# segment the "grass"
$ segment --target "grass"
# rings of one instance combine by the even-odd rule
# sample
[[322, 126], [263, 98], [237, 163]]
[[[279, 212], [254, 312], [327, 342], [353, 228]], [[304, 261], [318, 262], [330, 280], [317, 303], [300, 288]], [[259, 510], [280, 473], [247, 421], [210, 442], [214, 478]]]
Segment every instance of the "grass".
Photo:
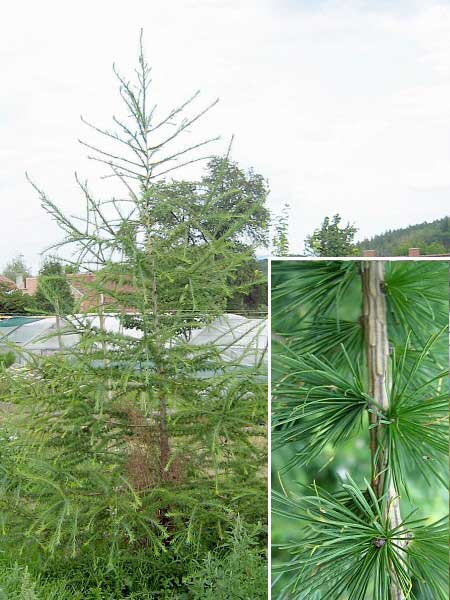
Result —
[[116, 569], [111, 570], [107, 568], [108, 548], [98, 549], [98, 554], [88, 550], [72, 561], [60, 557], [52, 561], [44, 561], [37, 550], [19, 558], [5, 551], [0, 555], [0, 600], [115, 600], [119, 599], [138, 600], [156, 599], [161, 600], [208, 600], [255, 600], [267, 598], [267, 568], [265, 552], [261, 550], [256, 531], [252, 531], [238, 520], [222, 546], [213, 551], [194, 557], [187, 551], [183, 553], [170, 551], [159, 557], [150, 555], [144, 551], [133, 555], [125, 553]]

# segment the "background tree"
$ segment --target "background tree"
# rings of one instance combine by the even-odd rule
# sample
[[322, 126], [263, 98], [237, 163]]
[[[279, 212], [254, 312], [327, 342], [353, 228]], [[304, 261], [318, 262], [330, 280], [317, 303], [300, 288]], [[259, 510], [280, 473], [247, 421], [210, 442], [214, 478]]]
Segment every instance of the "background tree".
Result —
[[31, 271], [27, 266], [25, 262], [24, 256], [22, 254], [18, 254], [7, 263], [1, 274], [10, 279], [14, 282], [16, 281], [16, 276], [21, 274], [24, 278], [31, 276]]
[[32, 308], [33, 304], [31, 297], [25, 294], [21, 291], [13, 288], [5, 282], [0, 281], [0, 314], [13, 315], [21, 315], [28, 314]]
[[64, 271], [66, 275], [69, 275], [79, 273], [79, 265], [75, 264], [63, 264]]
[[229, 226], [224, 219], [242, 224], [235, 231], [231, 239], [237, 244], [266, 247], [268, 243], [268, 229], [270, 217], [270, 213], [266, 205], [267, 198], [269, 191], [267, 181], [251, 168], [245, 171], [235, 162], [228, 159], [223, 163], [221, 157], [213, 157], [208, 163], [206, 172], [201, 181], [201, 186], [208, 195], [214, 194], [217, 198], [217, 202], [214, 206], [216, 215], [222, 215], [219, 222], [215, 222], [205, 214], [204, 227], [217, 237], [223, 234]]
[[266, 204], [269, 191], [267, 183], [263, 176], [254, 172], [251, 168], [246, 171], [227, 156], [213, 156], [207, 163], [205, 172], [198, 181], [173, 180], [169, 182], [163, 181], [157, 183], [159, 198], [165, 200], [159, 202], [157, 207], [153, 207], [155, 219], [160, 223], [162, 232], [166, 232], [169, 227], [178, 226], [182, 223], [189, 222], [188, 241], [193, 245], [207, 243], [210, 237], [219, 238], [232, 227], [233, 231], [229, 239], [229, 243], [235, 243], [238, 250], [242, 247], [266, 246], [270, 214]]
[[280, 215], [274, 219], [272, 243], [272, 254], [275, 256], [287, 256], [289, 253], [289, 235], [288, 228], [289, 210], [290, 208], [288, 204], [285, 204]]
[[72, 313], [74, 309], [74, 299], [67, 278], [65, 267], [60, 259], [53, 257], [48, 257], [39, 271], [37, 289], [33, 298], [35, 310], [40, 313], [59, 313], [63, 315]]
[[266, 180], [252, 169], [246, 171], [228, 157], [215, 156], [208, 161], [205, 172], [199, 181], [175, 181], [158, 183], [158, 192], [163, 199], [154, 210], [154, 217], [160, 223], [161, 231], [166, 232], [170, 227], [188, 226], [187, 237], [189, 243], [196, 246], [207, 243], [210, 238], [219, 239], [228, 231], [233, 231], [228, 240], [228, 249], [234, 248], [238, 256], [247, 253], [247, 260], [234, 272], [230, 287], [234, 289], [233, 296], [227, 300], [227, 309], [237, 312], [259, 312], [267, 307], [267, 297], [266, 270], [256, 258], [254, 252], [255, 247], [266, 247], [268, 242], [268, 226], [270, 214], [266, 206], [267, 197], [269, 192]]
[[[62, 568], [82, 597], [180, 598], [187, 594], [192, 573], [203, 573], [203, 582], [195, 576], [195, 589], [213, 593], [221, 583], [211, 579], [212, 552], [225, 570], [224, 578], [239, 578], [265, 560], [267, 507], [265, 486], [266, 374], [261, 359], [247, 369], [237, 362], [226, 362], [216, 347], [187, 344], [190, 332], [223, 314], [241, 269], [254, 254], [254, 244], [237, 242], [253, 207], [251, 193], [240, 192], [232, 219], [228, 209], [229, 187], [222, 182], [229, 174], [229, 155], [215, 161], [214, 174], [198, 201], [196, 186], [181, 182], [167, 186], [162, 177], [181, 165], [201, 159], [195, 151], [209, 140], [182, 145], [183, 136], [209, 108], [185, 116], [197, 95], [165, 115], [158, 115], [150, 91], [150, 73], [141, 49], [135, 84], [117, 74], [128, 120], [113, 118], [118, 131], [90, 127], [125, 151], [85, 144], [127, 193], [124, 199], [97, 200], [85, 183], [77, 179], [87, 204], [85, 222], [69, 218], [36, 186], [44, 207], [65, 233], [63, 245], [70, 245], [79, 268], [95, 276], [88, 292], [97, 299], [98, 327], [90, 326], [90, 318], [68, 317], [70, 331], [80, 335], [80, 345], [62, 357], [44, 357], [33, 364], [34, 378], [10, 378], [11, 394], [22, 405], [24, 418], [18, 420], [19, 437], [9, 443], [2, 462], [0, 503], [5, 515], [5, 543], [24, 552], [44, 552], [47, 563], [38, 574], [43, 580]], [[106, 310], [140, 331], [134, 336], [109, 331], [105, 325]], [[253, 589], [254, 598], [266, 597], [266, 587], [260, 568]], [[240, 542], [247, 555], [238, 554]]]
[[274, 586], [279, 598], [337, 598], [383, 600], [412, 598], [444, 600], [448, 595], [448, 264], [433, 262], [318, 262], [273, 263], [272, 321], [275, 332], [273, 355], [273, 453], [274, 477], [273, 518], [274, 562], [278, 575]]
[[232, 296], [228, 299], [226, 308], [228, 312], [236, 313], [250, 316], [267, 315], [268, 296], [267, 287], [267, 259], [250, 257], [248, 261], [242, 265], [231, 284], [234, 290]]
[[315, 230], [313, 234], [307, 237], [305, 241], [305, 251], [307, 255], [320, 256], [352, 256], [357, 254], [354, 238], [357, 231], [356, 227], [348, 223], [344, 226], [340, 226], [342, 218], [339, 214], [335, 214], [331, 220], [326, 216], [320, 228]]

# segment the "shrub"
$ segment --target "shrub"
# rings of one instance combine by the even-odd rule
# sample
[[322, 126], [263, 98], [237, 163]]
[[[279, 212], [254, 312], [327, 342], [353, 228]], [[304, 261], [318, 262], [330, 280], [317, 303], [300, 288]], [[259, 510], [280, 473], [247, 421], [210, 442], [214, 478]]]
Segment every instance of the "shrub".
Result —
[[226, 544], [221, 552], [209, 553], [200, 561], [196, 563], [196, 570], [188, 577], [189, 590], [193, 600], [254, 600], [267, 598], [267, 567], [265, 561], [261, 561], [261, 552], [258, 548], [255, 531], [249, 532], [242, 522], [238, 520], [232, 533], [230, 541]]

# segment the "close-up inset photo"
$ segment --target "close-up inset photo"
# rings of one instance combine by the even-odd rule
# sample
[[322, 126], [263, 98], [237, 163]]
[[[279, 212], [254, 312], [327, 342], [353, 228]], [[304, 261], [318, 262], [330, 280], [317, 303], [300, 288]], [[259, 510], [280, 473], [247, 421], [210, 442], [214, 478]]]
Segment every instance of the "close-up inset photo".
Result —
[[272, 598], [279, 600], [301, 599], [386, 600], [396, 599], [441, 600], [448, 599], [448, 463], [449, 443], [448, 420], [448, 298], [449, 262], [436, 261], [342, 260], [273, 260], [271, 264], [272, 340]]

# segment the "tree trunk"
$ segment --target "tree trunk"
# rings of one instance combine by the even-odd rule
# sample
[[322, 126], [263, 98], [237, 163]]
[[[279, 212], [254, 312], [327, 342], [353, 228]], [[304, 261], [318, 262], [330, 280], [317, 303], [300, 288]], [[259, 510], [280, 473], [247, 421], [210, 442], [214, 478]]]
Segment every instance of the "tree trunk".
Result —
[[370, 433], [370, 445], [372, 460], [372, 472], [371, 485], [377, 497], [381, 497], [384, 490], [387, 461], [387, 449], [382, 447], [382, 427], [378, 423], [379, 418], [378, 413], [388, 410], [388, 394], [387, 396], [389, 347], [387, 332], [386, 314], [386, 304], [384, 290], [384, 264], [380, 261], [365, 262], [363, 266], [363, 311], [368, 371], [368, 392], [373, 401], [369, 411]]
[[[389, 462], [388, 449], [382, 437], [384, 426], [379, 423], [379, 412], [385, 413], [389, 407], [388, 390], [390, 386], [389, 367], [389, 347], [387, 327], [387, 316], [384, 283], [384, 263], [380, 261], [365, 261], [363, 265], [362, 275], [363, 291], [363, 310], [368, 372], [368, 392], [373, 401], [370, 407], [369, 420], [371, 426], [370, 433], [370, 445], [372, 469], [371, 486], [378, 499], [387, 491], [388, 497], [387, 504], [391, 528], [398, 526], [401, 522], [401, 518], [398, 494], [387, 472]], [[392, 600], [403, 600], [405, 597], [398, 583], [394, 581], [391, 590]]]
[[168, 473], [166, 469], [169, 462], [170, 448], [167, 426], [167, 404], [163, 393], [160, 397], [159, 416], [160, 449], [160, 475], [162, 480], [168, 479]]
[[[159, 447], [159, 462], [160, 476], [161, 480], [167, 479], [169, 475], [167, 470], [170, 454], [170, 443], [167, 422], [167, 407], [166, 392], [162, 383], [163, 375], [163, 368], [160, 363], [162, 355], [164, 351], [164, 344], [160, 337], [159, 324], [159, 316], [158, 295], [156, 269], [155, 260], [153, 252], [151, 236], [147, 233], [148, 237], [146, 246], [151, 268], [152, 279], [151, 296], [154, 332], [153, 330], [155, 353], [154, 357], [155, 363], [155, 367], [158, 377], [158, 395], [159, 405], [158, 409]], [[147, 216], [147, 231], [150, 232], [150, 225], [149, 216]]]

